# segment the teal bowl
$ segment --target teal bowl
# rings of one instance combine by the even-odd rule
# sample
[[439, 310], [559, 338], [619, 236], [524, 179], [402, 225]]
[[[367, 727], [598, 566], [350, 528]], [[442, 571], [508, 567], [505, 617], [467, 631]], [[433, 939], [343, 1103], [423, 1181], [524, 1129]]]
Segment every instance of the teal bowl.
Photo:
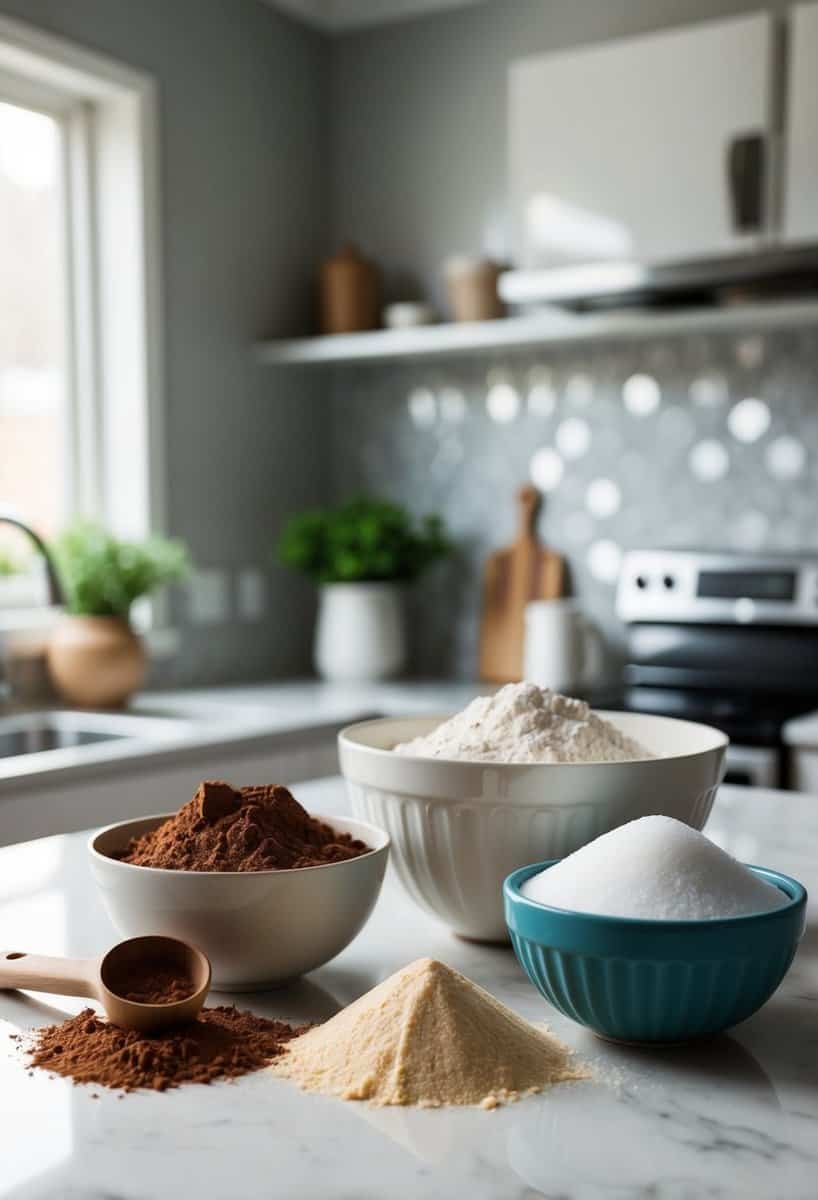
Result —
[[760, 867], [749, 867], [760, 878], [781, 889], [789, 903], [773, 911], [724, 919], [692, 921], [660, 921], [602, 916], [549, 907], [526, 898], [519, 889], [526, 880], [560, 860], [552, 860], [520, 868], [507, 877], [503, 887], [506, 922], [517, 958], [534, 986], [559, 1011], [603, 1037], [627, 1042], [670, 1043], [718, 1033], [749, 1017], [770, 998], [788, 970], [804, 930], [807, 893], [803, 886], [791, 877]]

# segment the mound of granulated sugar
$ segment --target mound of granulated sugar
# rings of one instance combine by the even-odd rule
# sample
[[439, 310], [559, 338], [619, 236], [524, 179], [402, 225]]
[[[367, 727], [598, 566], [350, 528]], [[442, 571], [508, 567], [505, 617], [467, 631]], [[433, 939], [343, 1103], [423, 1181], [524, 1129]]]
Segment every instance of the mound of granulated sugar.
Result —
[[405, 1105], [436, 1107], [443, 1105], [478, 1105], [488, 1109], [562, 1081], [588, 1077], [588, 1071], [571, 1062], [571, 1052], [546, 1032], [536, 1029], [459, 973], [436, 960], [419, 959], [393, 975], [325, 1023], [304, 1033], [270, 1069], [295, 1081], [305, 1090], [333, 1095], [349, 1100], [366, 1100], [376, 1106]]
[[771, 910], [783, 906], [788, 900], [777, 888], [758, 877], [699, 832], [674, 819], [659, 815], [640, 818], [605, 834], [524, 883], [520, 889], [527, 898], [551, 906], [595, 914], [659, 920], [691, 920], [732, 917]]
[[401, 754], [459, 760], [524, 763], [529, 762], [555, 763], [624, 761], [649, 758], [654, 756], [610, 723], [593, 713], [584, 701], [570, 698], [530, 683], [508, 684], [491, 697], [478, 697], [462, 711], [440, 725], [430, 734], [396, 746], [395, 751]]

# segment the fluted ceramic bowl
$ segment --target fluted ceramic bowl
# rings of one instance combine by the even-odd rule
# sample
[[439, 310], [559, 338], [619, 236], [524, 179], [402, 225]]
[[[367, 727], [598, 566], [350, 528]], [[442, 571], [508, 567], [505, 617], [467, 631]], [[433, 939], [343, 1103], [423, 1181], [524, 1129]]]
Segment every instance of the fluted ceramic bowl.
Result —
[[664, 921], [598, 915], [547, 906], [522, 895], [524, 881], [555, 864], [543, 861], [513, 872], [504, 883], [506, 921], [517, 958], [537, 990], [563, 1014], [609, 1039], [643, 1043], [670, 1043], [718, 1033], [748, 1018], [768, 1000], [786, 975], [804, 930], [807, 893], [801, 884], [788, 876], [760, 867], [748, 867], [760, 878], [781, 890], [787, 903], [774, 910], [722, 919]]
[[652, 814], [668, 815], [701, 830], [708, 817], [723, 773], [727, 736], [712, 727], [676, 719], [631, 713], [601, 712], [602, 716], [657, 756], [629, 762], [552, 764], [475, 763], [395, 754], [394, 745], [428, 734], [450, 715], [372, 720], [348, 727], [339, 734], [339, 758], [355, 815], [386, 830], [392, 838], [392, 862], [405, 889], [414, 900], [462, 936], [478, 940], [508, 941], [501, 888], [507, 874], [533, 860], [562, 858], [597, 837], [633, 819]]

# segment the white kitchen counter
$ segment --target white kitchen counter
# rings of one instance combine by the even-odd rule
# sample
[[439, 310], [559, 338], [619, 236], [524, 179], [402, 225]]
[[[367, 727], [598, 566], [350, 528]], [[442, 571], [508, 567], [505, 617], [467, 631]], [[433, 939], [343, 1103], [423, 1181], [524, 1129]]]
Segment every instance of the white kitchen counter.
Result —
[[342, 725], [371, 716], [455, 712], [479, 693], [493, 690], [492, 685], [437, 681], [399, 681], [359, 685], [328, 684], [314, 679], [263, 684], [140, 694], [127, 709], [130, 713], [173, 717], [171, 728], [160, 738], [117, 739], [0, 760], [0, 801], [4, 793], [18, 795], [21, 789], [38, 788], [57, 782], [69, 784], [128, 767], [179, 763], [208, 749], [245, 747], [249, 751], [260, 742], [269, 748], [275, 740], [286, 743], [294, 738], [325, 733], [330, 737]]
[[[353, 944], [330, 964], [290, 988], [236, 999], [260, 1013], [298, 1020], [326, 1017], [417, 956], [432, 955], [459, 969], [532, 1021], [544, 1020], [597, 1070], [597, 1081], [568, 1084], [499, 1111], [379, 1109], [301, 1093], [293, 1085], [264, 1073], [208, 1087], [191, 1085], [167, 1094], [141, 1093], [125, 1097], [26, 1072], [8, 1034], [61, 1018], [84, 1003], [10, 993], [0, 994], [0, 1196], [5, 1200], [162, 1200], [166, 1198], [344, 1200], [523, 1200], [540, 1195], [568, 1200], [689, 1200], [764, 1197], [770, 1200], [813, 1200], [818, 1192], [818, 914], [811, 902], [806, 935], [789, 976], [765, 1008], [730, 1034], [693, 1046], [648, 1050], [605, 1044], [550, 1009], [529, 984], [510, 950], [464, 943], [412, 906], [389, 878], [372, 919]], [[7, 948], [92, 955], [116, 940], [87, 871], [84, 834], [71, 834], [0, 850], [0, 942]], [[813, 800], [798, 794], [722, 788], [707, 831], [736, 856], [794, 874], [818, 896], [818, 811]], [[295, 787], [305, 805], [331, 813], [346, 808], [342, 783], [331, 779]]]

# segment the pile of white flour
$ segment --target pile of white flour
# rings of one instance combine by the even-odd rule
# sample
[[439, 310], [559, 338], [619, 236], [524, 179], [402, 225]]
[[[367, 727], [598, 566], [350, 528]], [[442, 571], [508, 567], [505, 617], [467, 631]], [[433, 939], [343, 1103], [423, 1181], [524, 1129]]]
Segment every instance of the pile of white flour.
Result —
[[443, 723], [430, 734], [396, 746], [395, 752], [406, 755], [485, 762], [544, 763], [611, 762], [655, 757], [607, 721], [594, 714], [586, 703], [525, 682], [506, 685], [493, 696], [477, 698], [462, 711]]

